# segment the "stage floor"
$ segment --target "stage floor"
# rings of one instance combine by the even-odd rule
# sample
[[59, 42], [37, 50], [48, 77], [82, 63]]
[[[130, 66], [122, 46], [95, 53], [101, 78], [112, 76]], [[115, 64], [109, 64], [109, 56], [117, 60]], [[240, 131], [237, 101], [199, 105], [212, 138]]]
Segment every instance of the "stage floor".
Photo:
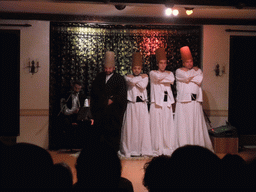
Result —
[[[147, 157], [135, 157], [133, 158], [121, 158], [122, 166], [122, 176], [128, 179], [132, 182], [134, 190], [134, 192], [142, 192], [147, 191], [145, 187], [144, 187], [142, 183], [144, 172], [143, 168], [145, 163], [151, 160], [151, 158]], [[77, 181], [75, 165], [77, 156], [79, 155], [79, 151], [70, 151], [61, 150], [57, 151], [49, 151], [53, 159], [54, 163], [66, 162], [70, 167], [71, 167], [73, 175], [73, 184]], [[240, 150], [237, 154], [241, 156], [245, 161], [250, 161], [256, 158], [256, 148], [246, 147], [247, 148], [240, 149]], [[224, 153], [215, 153], [221, 158], [223, 158], [226, 154]]]

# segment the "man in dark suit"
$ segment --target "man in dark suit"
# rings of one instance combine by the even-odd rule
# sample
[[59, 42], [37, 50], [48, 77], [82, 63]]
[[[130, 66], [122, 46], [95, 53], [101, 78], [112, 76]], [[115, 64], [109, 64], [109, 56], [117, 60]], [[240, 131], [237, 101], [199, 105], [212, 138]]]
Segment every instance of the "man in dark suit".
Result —
[[91, 108], [92, 116], [95, 122], [94, 124], [97, 130], [97, 135], [103, 140], [114, 148], [116, 152], [118, 152], [120, 143], [121, 131], [122, 124], [123, 120], [123, 116], [126, 109], [127, 103], [127, 95], [126, 84], [123, 76], [119, 74], [115, 73], [115, 65], [114, 52], [108, 50], [105, 54], [104, 72], [99, 73], [96, 77], [92, 85], [91, 96]]

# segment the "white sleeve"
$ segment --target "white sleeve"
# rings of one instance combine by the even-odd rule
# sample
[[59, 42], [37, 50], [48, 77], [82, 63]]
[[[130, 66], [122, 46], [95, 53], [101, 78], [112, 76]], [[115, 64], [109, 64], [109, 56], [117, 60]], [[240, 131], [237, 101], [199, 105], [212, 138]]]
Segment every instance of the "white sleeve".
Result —
[[143, 90], [147, 87], [148, 83], [148, 77], [144, 77], [146, 78], [143, 78], [137, 83], [136, 84], [137, 87]]
[[199, 70], [195, 71], [194, 75], [196, 75], [192, 78], [191, 82], [192, 82], [200, 86], [202, 82], [203, 78], [203, 74], [201, 69], [197, 69]]
[[127, 85], [134, 86], [142, 79], [142, 77], [138, 78], [129, 77], [125, 76], [125, 78]]
[[167, 77], [166, 75], [164, 79], [159, 82], [162, 83], [167, 84], [165, 83], [173, 84], [175, 79], [175, 78], [172, 72], [168, 73], [166, 73], [167, 75]]
[[70, 109], [66, 107], [66, 108], [64, 112], [65, 115], [69, 115], [73, 114], [73, 113], [76, 109], [77, 108], [73, 107]]
[[168, 83], [172, 84], [174, 81], [174, 76], [172, 72], [168, 73], [167, 72], [163, 73], [158, 73], [155, 71], [151, 71], [150, 73], [150, 77], [152, 81], [156, 83], [160, 83], [164, 84]]
[[[78, 105], [77, 107], [74, 103], [74, 101], [72, 97], [69, 98], [72, 100], [72, 108], [70, 109], [68, 108], [66, 103], [62, 102], [61, 103], [61, 108], [64, 114], [66, 115], [70, 115], [74, 113], [74, 111], [78, 109]], [[65, 101], [65, 100], [63, 97], [61, 101]]]
[[65, 115], [69, 115], [73, 114], [73, 113], [75, 109], [74, 107], [70, 109], [69, 109], [65, 103], [65, 99], [63, 97], [61, 100], [61, 107], [62, 111], [64, 114]]
[[176, 80], [178, 81], [187, 83], [188, 82], [190, 77], [191, 77], [187, 72], [182, 70], [183, 69], [177, 69], [176, 72], [175, 76], [176, 74]]

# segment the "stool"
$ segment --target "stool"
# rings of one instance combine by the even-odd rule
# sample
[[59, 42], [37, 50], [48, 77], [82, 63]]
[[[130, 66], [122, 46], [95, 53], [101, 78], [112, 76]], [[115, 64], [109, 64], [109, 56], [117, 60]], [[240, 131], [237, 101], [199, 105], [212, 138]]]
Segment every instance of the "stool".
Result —
[[217, 153], [230, 153], [230, 154], [234, 153], [238, 153], [239, 140], [238, 137], [218, 137], [210, 136], [210, 138], [212, 142], [213, 148], [216, 154]]

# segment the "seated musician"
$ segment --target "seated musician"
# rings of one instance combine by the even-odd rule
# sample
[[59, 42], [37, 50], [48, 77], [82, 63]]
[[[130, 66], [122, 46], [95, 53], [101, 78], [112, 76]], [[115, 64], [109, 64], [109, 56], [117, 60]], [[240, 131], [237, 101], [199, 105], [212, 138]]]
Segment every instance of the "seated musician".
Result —
[[91, 116], [89, 105], [89, 101], [86, 96], [86, 95], [81, 92], [82, 88], [82, 83], [79, 81], [74, 81], [71, 86], [71, 90], [68, 95], [64, 98], [61, 99], [61, 111], [64, 116], [64, 131], [66, 136], [68, 137], [66, 142], [71, 144], [77, 141], [79, 139], [77, 138], [73, 138], [79, 136], [78, 132], [79, 132], [84, 129], [85, 129], [85, 125], [88, 125], [89, 120], [90, 121], [89, 125], [93, 125], [94, 122]]

